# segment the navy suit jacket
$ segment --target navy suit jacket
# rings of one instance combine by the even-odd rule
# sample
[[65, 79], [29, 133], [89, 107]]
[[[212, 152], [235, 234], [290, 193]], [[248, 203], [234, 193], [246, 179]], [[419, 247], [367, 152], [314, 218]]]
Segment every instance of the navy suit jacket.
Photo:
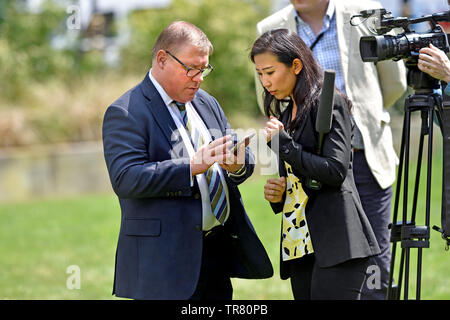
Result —
[[[117, 296], [139, 299], [187, 299], [192, 295], [196, 287], [201, 265], [203, 236], [201, 196], [197, 184], [191, 187], [189, 157], [173, 120], [165, 104], [147, 75], [141, 83], [124, 94], [106, 110], [103, 125], [104, 154], [112, 186], [119, 199], [121, 210], [121, 225], [116, 254], [114, 292]], [[242, 182], [252, 174], [254, 167], [253, 154], [246, 148], [246, 175], [238, 180], [230, 179], [225, 173], [230, 199], [230, 215], [225, 226], [230, 255], [230, 276], [244, 278], [267, 278], [273, 275], [272, 265], [244, 209], [237, 185]], [[213, 139], [230, 133], [230, 126], [221, 108], [215, 99], [204, 91], [199, 89], [192, 103], [208, 129], [212, 130]]]

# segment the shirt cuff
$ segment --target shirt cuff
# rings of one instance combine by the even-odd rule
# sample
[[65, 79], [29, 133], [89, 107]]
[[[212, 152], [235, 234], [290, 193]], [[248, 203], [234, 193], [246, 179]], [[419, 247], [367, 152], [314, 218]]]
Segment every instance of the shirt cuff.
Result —
[[228, 176], [234, 178], [239, 178], [245, 175], [246, 171], [246, 167], [244, 163], [241, 168], [236, 172], [235, 173], [229, 172], [227, 172]]

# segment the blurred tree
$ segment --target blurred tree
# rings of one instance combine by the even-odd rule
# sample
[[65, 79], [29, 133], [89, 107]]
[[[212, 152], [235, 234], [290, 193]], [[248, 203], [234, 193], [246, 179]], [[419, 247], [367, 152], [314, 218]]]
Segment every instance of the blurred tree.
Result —
[[216, 97], [223, 108], [225, 112], [242, 111], [257, 115], [259, 111], [257, 107], [254, 86], [253, 66], [249, 58], [250, 49], [256, 37], [256, 23], [268, 14], [270, 1], [260, 0], [195, 0], [174, 0], [171, 6], [166, 9], [138, 11], [132, 14], [130, 18], [131, 30], [131, 43], [122, 51], [123, 67], [126, 72], [141, 73], [143, 77], [151, 66], [151, 50], [158, 35], [170, 22], [177, 20], [183, 20], [193, 23], [205, 32], [214, 46], [214, 52], [210, 59], [210, 63], [214, 66], [214, 71], [201, 86]]
[[25, 1], [0, 0], [0, 84], [0, 95], [4, 100], [17, 101], [25, 97], [28, 92], [27, 88], [34, 83], [40, 83], [50, 79], [57, 80], [68, 86], [72, 86], [81, 74], [98, 72], [104, 65], [101, 56], [94, 52], [82, 55], [79, 49], [79, 42], [72, 48], [68, 47], [64, 49], [51, 47], [52, 37], [65, 34], [67, 30], [66, 24], [67, 14], [64, 6], [58, 5], [53, 1], [48, 0], [42, 3], [38, 12], [28, 10]]
[[169, 8], [135, 11], [127, 17], [131, 41], [122, 48], [119, 69], [106, 67], [102, 50], [82, 50], [84, 33], [80, 32], [72, 47], [56, 48], [52, 46], [52, 40], [67, 33], [67, 12], [61, 2], [49, 0], [42, 4], [38, 12], [27, 10], [26, 1], [0, 0], [0, 147], [41, 143], [101, 139], [101, 122], [105, 108], [139, 79], [143, 78], [151, 66], [151, 49], [159, 33], [171, 22], [177, 20], [186, 20], [198, 26], [207, 34], [214, 46], [214, 52], [209, 61], [216, 69], [201, 86], [215, 96], [228, 114], [245, 111], [248, 116], [259, 115], [254, 89], [253, 68], [249, 58], [249, 51], [256, 36], [255, 24], [269, 13], [270, 0], [174, 0]]
[[13, 100], [27, 93], [27, 87], [35, 81], [42, 81], [56, 73], [60, 76], [69, 73], [73, 62], [72, 55], [68, 52], [53, 50], [50, 45], [50, 36], [58, 30], [65, 12], [47, 3], [42, 6], [42, 11], [38, 14], [27, 11], [24, 2], [18, 1], [0, 0], [0, 71], [0, 94], [3, 99]]

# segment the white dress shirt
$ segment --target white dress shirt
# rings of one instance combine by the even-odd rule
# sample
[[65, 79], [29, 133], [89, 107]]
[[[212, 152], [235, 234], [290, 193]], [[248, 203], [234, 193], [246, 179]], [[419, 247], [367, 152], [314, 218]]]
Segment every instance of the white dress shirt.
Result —
[[[178, 132], [181, 136], [190, 158], [195, 154], [195, 151], [192, 144], [189, 133], [185, 127], [179, 110], [174, 103], [174, 99], [171, 98], [153, 76], [150, 68], [149, 77], [168, 109], [177, 127]], [[197, 179], [202, 201], [203, 226], [203, 230], [207, 231], [220, 224], [212, 212], [209, 194], [209, 186], [205, 174], [199, 174], [194, 177]], [[212, 141], [211, 135], [190, 101], [185, 103], [185, 105], [187, 114], [193, 126], [195, 126], [200, 132], [203, 137], [204, 141]], [[227, 185], [222, 170], [218, 170], [225, 192], [228, 208], [227, 217], [229, 214], [230, 203]], [[193, 185], [192, 171], [191, 173], [191, 187]], [[214, 165], [218, 165], [216, 162]]]

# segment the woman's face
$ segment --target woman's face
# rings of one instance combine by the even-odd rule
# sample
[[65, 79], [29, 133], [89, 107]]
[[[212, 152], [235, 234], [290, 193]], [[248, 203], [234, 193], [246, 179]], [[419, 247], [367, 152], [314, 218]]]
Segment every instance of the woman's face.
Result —
[[278, 61], [277, 56], [271, 53], [265, 52], [265, 53], [254, 55], [255, 68], [261, 82], [265, 89], [278, 100], [280, 100], [292, 95], [297, 79], [297, 75], [301, 70], [303, 65], [299, 59], [294, 59], [292, 66], [289, 67]]

